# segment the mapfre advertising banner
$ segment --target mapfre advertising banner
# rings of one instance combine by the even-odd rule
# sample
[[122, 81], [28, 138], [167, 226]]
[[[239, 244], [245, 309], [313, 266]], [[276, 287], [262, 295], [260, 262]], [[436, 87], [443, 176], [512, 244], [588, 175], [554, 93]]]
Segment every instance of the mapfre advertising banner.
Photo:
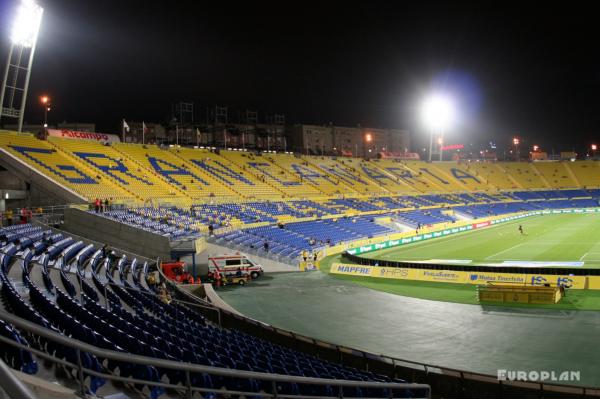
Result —
[[65, 129], [47, 129], [49, 136], [65, 138], [81, 140], [92, 140], [102, 142], [107, 142], [111, 143], [116, 142], [120, 142], [120, 139], [117, 135], [101, 133], [89, 132], [77, 131]]

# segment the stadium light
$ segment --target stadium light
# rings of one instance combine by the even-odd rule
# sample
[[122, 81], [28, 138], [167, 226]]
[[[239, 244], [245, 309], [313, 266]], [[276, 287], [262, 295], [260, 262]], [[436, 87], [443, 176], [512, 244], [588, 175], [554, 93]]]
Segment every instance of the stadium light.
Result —
[[44, 135], [47, 136], [47, 131], [48, 123], [47, 116], [48, 118], [48, 113], [51, 109], [51, 100], [49, 96], [47, 95], [42, 95], [40, 98], [40, 102], [44, 108], [44, 125], [43, 123], [44, 129]]
[[515, 153], [516, 159], [518, 162], [519, 158], [518, 146], [520, 142], [519, 138], [515, 137], [514, 139], [513, 137], [513, 142], [515, 149]]
[[595, 151], [597, 150], [597, 146], [596, 144], [592, 144], [591, 146], [591, 150]]
[[539, 146], [537, 145], [533, 145], [533, 152], [537, 152], [539, 150]]
[[[4, 116], [12, 118], [18, 118], [18, 132], [22, 131], [26, 101], [35, 50], [43, 13], [43, 8], [36, 4], [34, 0], [21, 0], [15, 14], [10, 35], [11, 44], [8, 55], [4, 77], [0, 91], [0, 118]], [[21, 74], [25, 75], [24, 80]]]
[[[428, 159], [430, 162], [433, 144], [433, 136], [434, 132], [440, 134], [443, 139], [444, 130], [449, 128], [453, 122], [455, 114], [453, 104], [451, 100], [448, 96], [441, 94], [433, 94], [426, 98], [422, 104], [421, 113], [421, 117], [424, 124], [430, 131], [430, 145]], [[442, 159], [442, 150], [440, 146], [440, 162]]]
[[373, 138], [371, 133], [367, 133], [365, 136], [365, 141], [367, 142], [371, 142]]
[[11, 40], [13, 44], [20, 45], [27, 48], [33, 47], [37, 39], [43, 12], [43, 8], [39, 6], [32, 0], [22, 0], [17, 11], [13, 24], [11, 34]]

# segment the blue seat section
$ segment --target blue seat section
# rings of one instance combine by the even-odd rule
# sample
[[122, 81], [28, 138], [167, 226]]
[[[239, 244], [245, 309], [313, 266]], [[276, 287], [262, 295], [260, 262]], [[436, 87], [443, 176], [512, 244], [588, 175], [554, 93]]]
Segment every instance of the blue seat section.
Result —
[[[74, 240], [70, 237], [61, 237], [39, 257], [37, 266], [32, 263], [33, 245], [20, 250], [14, 242], [3, 241], [0, 246], [0, 292], [5, 308], [14, 314], [53, 331], [103, 349], [157, 358], [233, 369], [290, 375], [361, 381], [404, 382], [399, 380], [326, 361], [233, 329], [225, 329], [209, 324], [199, 313], [180, 303], [165, 304], [142, 282], [148, 275], [149, 266], [123, 256], [115, 263], [103, 258], [101, 252]], [[82, 353], [83, 366], [98, 372], [108, 372], [147, 381], [164, 381], [185, 386], [186, 381], [184, 372], [102, 359], [87, 353]], [[332, 231], [335, 237], [353, 236], [361, 232], [380, 234], [384, 230], [366, 217], [321, 221], [322, 226], [298, 223], [291, 230], [281, 229], [292, 236], [317, 235], [324, 229]], [[191, 376], [191, 385], [216, 390], [224, 387], [231, 390], [255, 392], [272, 392], [271, 382], [197, 374]], [[77, 363], [75, 351], [39, 337], [26, 341], [18, 331], [5, 323], [0, 322], [0, 334], [18, 342], [52, 354], [73, 363]], [[0, 356], [14, 368], [33, 373], [37, 372], [37, 364], [29, 352], [4, 346], [0, 347]], [[276, 384], [279, 394], [303, 396], [312, 395], [335, 395], [338, 388], [327, 385], [315, 386], [281, 382]], [[14, 258], [19, 252], [27, 258], [22, 267], [22, 276], [29, 293], [25, 298], [8, 277]], [[344, 395], [359, 397], [366, 395], [385, 397], [398, 394], [384, 390], [363, 390], [357, 389], [344, 389]], [[78, 295], [73, 295], [69, 271], [74, 265], [81, 278], [82, 292]], [[33, 282], [30, 273], [40, 273], [46, 276], [52, 289], [44, 291]], [[105, 383], [103, 379], [85, 374], [86, 384], [92, 394]], [[64, 291], [51, 278], [48, 272], [50, 263], [59, 269]], [[149, 397], [158, 398], [165, 390], [136, 384], [137, 389], [146, 391]], [[412, 397], [420, 393], [414, 390], [394, 397]], [[110, 306], [106, 308], [100, 298], [105, 294]], [[87, 260], [82, 265], [79, 258], [85, 254]], [[63, 247], [59, 252], [55, 249], [57, 243]], [[91, 274], [92, 284], [85, 276]], [[0, 234], [8, 233], [0, 228]]]
[[[343, 242], [374, 236], [395, 233], [391, 229], [374, 223], [373, 218], [366, 216], [358, 217], [344, 217], [337, 219], [319, 220], [307, 222], [289, 223], [282, 228], [275, 226], [264, 226], [231, 232], [218, 236], [218, 240], [240, 246], [291, 258], [296, 258], [305, 250], [309, 251], [327, 245], [336, 245]], [[268, 244], [268, 249], [265, 251], [264, 244], [265, 240]]]
[[454, 222], [457, 220], [451, 216], [443, 214], [440, 209], [429, 209], [425, 210], [417, 210], [399, 213], [394, 216], [399, 221], [410, 226], [414, 227], [430, 225], [440, 223], [450, 222]]
[[198, 221], [185, 214], [182, 211], [175, 208], [148, 208], [146, 207], [127, 210], [114, 210], [101, 213], [102, 216], [116, 220], [122, 223], [126, 224], [167, 237], [174, 240], [197, 237], [201, 234], [192, 227]]
[[[19, 370], [28, 374], [37, 374], [38, 366], [31, 353], [25, 350], [4, 344], [0, 345], [0, 358], [12, 368]], [[0, 320], [0, 335], [23, 345], [29, 345], [26, 339], [12, 326]]]

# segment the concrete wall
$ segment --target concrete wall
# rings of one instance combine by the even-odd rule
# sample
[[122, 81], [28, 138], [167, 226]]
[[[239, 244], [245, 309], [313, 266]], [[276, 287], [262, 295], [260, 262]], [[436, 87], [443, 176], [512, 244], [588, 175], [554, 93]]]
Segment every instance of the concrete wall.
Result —
[[63, 228], [65, 231], [107, 244], [116, 248], [131, 252], [152, 259], [159, 257], [163, 260], [171, 258], [170, 251], [170, 243], [168, 238], [99, 216], [74, 208], [65, 209], [65, 218]]
[[[100, 249], [104, 245], [105, 241], [102, 241], [91, 239], [72, 232], [67, 231], [63, 229], [56, 228], [44, 223], [38, 218], [32, 218], [31, 224], [41, 226], [44, 230], [51, 229], [54, 233], [58, 233], [67, 234], [73, 237], [74, 240], [84, 242], [85, 245], [92, 244], [97, 248], [95, 249]], [[119, 246], [114, 246], [114, 248], [118, 254], [125, 254], [129, 258], [137, 258], [140, 263], [147, 262], [150, 264], [156, 261], [156, 258], [151, 258], [144, 256], [139, 253], [135, 251], [128, 251], [118, 247]]]
[[[208, 271], [207, 265], [209, 256], [217, 256], [227, 254], [233, 254], [237, 252], [245, 255], [250, 259], [260, 264], [266, 273], [275, 272], [288, 272], [299, 271], [298, 266], [293, 266], [270, 259], [246, 253], [242, 251], [211, 243], [207, 243], [206, 249], [201, 253], [196, 255], [196, 272], [204, 276]], [[191, 257], [182, 257], [182, 260], [191, 266]]]

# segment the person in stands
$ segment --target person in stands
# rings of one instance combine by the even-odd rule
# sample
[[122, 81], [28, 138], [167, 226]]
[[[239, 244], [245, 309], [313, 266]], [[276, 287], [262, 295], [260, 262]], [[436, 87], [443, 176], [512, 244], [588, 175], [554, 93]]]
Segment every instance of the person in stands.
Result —
[[158, 292], [158, 296], [161, 301], [166, 304], [170, 304], [172, 300], [172, 299], [166, 288], [167, 287], [163, 284], [159, 287]]
[[146, 281], [148, 286], [151, 289], [149, 290], [155, 291], [157, 282], [154, 273], [150, 273]]
[[95, 212], [98, 213], [99, 213], [101, 205], [101, 202], [99, 198], [96, 198], [94, 204]]
[[22, 224], [26, 224], [27, 222], [27, 214], [28, 216], [27, 209], [24, 207], [22, 207], [20, 213], [20, 223]]
[[8, 209], [7, 211], [6, 209], [5, 215], [7, 220], [7, 224], [8, 226], [12, 226], [13, 224], [13, 215], [14, 217], [13, 211], [12, 209]]
[[267, 240], [265, 240], [263, 244], [264, 251], [267, 252], [268, 252], [269, 248], [269, 244]]

